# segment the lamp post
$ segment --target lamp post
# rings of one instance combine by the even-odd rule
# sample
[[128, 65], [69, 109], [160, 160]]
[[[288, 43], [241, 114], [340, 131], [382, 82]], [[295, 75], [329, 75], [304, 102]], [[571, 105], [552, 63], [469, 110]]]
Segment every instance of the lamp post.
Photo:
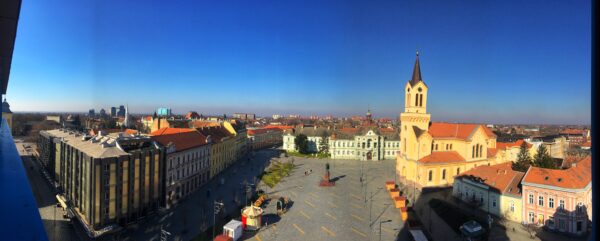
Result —
[[381, 229], [382, 223], [385, 223], [393, 221], [391, 220], [386, 220], [384, 221], [380, 221], [379, 224], [379, 241], [381, 241], [381, 235], [382, 237], [381, 233]]
[[213, 222], [213, 228], [212, 237], [213, 241], [215, 237], [216, 221], [216, 214], [221, 210], [224, 205], [222, 202], [217, 202], [215, 199], [214, 203], [214, 207]]

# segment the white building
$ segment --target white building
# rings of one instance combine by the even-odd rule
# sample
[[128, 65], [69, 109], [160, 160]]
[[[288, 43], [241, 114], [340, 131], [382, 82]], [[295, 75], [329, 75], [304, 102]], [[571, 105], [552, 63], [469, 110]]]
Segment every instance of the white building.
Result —
[[334, 132], [329, 138], [328, 145], [330, 154], [332, 159], [372, 160], [395, 159], [396, 157], [396, 152], [400, 150], [400, 145], [399, 134], [395, 129], [389, 128], [376, 128], [372, 127], [363, 129], [355, 128], [343, 128], [340, 130]]

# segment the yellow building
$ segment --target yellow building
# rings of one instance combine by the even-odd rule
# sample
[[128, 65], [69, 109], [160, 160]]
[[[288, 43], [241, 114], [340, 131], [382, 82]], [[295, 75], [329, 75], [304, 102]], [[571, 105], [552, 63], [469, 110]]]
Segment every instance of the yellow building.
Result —
[[211, 144], [211, 154], [210, 158], [211, 166], [210, 177], [211, 179], [215, 176], [221, 172], [226, 168], [233, 162], [235, 155], [235, 140], [233, 135], [225, 128], [221, 126], [208, 126], [204, 127], [200, 127], [196, 128], [198, 131], [207, 137]]
[[[4, 118], [7, 122], [9, 130], [12, 132], [12, 126], [13, 126], [12, 122], [12, 118], [13, 114], [10, 109], [10, 106], [6, 100], [6, 97], [2, 103], [1, 109], [2, 115], [1, 115], [3, 120]], [[0, 122], [2, 121], [1, 119]]]
[[417, 52], [412, 79], [405, 84], [405, 107], [404, 112], [400, 114], [401, 126], [400, 136], [401, 146], [397, 156], [396, 171], [400, 181], [416, 188], [446, 186], [452, 185], [454, 176], [460, 173], [482, 165], [492, 165], [504, 162], [504, 159], [497, 157], [496, 136], [491, 130], [484, 125], [478, 124], [466, 124], [430, 122], [430, 116], [427, 112], [428, 87], [421, 78], [419, 56]]

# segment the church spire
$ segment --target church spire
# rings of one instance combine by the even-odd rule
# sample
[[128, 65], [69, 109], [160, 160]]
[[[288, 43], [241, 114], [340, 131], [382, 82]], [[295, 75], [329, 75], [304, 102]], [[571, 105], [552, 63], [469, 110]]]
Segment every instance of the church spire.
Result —
[[419, 53], [417, 49], [416, 54], [416, 59], [413, 71], [412, 79], [410, 80], [410, 84], [413, 85], [417, 84], [420, 81], [422, 81], [421, 73], [420, 68], [419, 57]]

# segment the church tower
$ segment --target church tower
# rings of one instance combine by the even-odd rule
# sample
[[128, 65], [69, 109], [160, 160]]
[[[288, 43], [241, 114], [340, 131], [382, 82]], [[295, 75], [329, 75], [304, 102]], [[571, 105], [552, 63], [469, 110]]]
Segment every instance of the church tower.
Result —
[[417, 50], [416, 59], [413, 70], [412, 78], [406, 84], [403, 91], [405, 95], [405, 105], [404, 112], [400, 114], [401, 128], [400, 134], [401, 146], [401, 151], [408, 159], [417, 159], [423, 156], [427, 151], [418, 149], [418, 139], [422, 134], [427, 133], [430, 120], [430, 114], [426, 113], [426, 108], [428, 88], [422, 79], [420, 68], [419, 54]]

